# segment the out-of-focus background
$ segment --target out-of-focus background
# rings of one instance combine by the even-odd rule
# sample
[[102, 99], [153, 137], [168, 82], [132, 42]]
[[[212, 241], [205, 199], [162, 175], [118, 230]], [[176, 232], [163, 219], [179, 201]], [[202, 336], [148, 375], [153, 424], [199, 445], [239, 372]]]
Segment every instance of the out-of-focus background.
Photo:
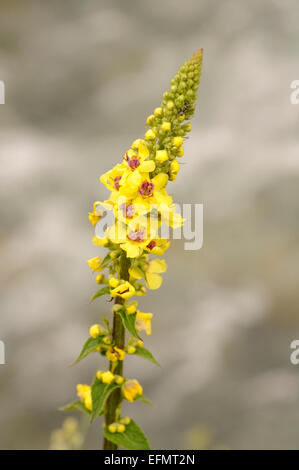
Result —
[[[153, 409], [141, 403], [124, 407], [148, 434], [153, 448], [299, 449], [299, 368], [290, 363], [290, 342], [299, 337], [299, 205], [298, 198], [299, 176], [299, 107], [290, 104], [290, 82], [299, 78], [299, 9], [297, 0], [227, 0], [162, 0], [41, 1], [2, 0], [0, 8], [0, 79], [6, 83], [6, 104], [0, 106], [1, 216], [0, 249], [1, 256], [0, 339], [5, 342], [7, 365], [0, 367], [0, 449], [47, 449], [52, 431], [60, 426], [65, 417], [57, 408], [75, 398], [75, 384], [90, 382], [100, 360], [93, 354], [73, 368], [69, 367], [88, 335], [89, 326], [110, 311], [104, 300], [88, 304], [96, 286], [85, 260], [101, 253], [90, 243], [93, 232], [86, 217], [93, 201], [108, 196], [97, 177], [116, 163], [134, 139], [143, 136], [145, 119], [158, 104], [176, 70], [197, 48], [204, 47], [204, 65], [192, 135], [185, 147], [184, 165], [176, 183], [170, 187], [177, 202], [204, 203], [204, 245], [200, 251], [184, 251], [183, 241], [174, 241], [166, 256], [169, 267], [162, 288], [142, 299], [142, 310], [154, 312], [153, 335], [146, 343], [164, 367], [160, 369], [135, 357], [126, 360], [127, 376], [136, 376], [143, 384], [146, 396], [154, 402]], [[85, 448], [99, 448], [101, 440], [101, 425], [98, 421], [89, 428]]]

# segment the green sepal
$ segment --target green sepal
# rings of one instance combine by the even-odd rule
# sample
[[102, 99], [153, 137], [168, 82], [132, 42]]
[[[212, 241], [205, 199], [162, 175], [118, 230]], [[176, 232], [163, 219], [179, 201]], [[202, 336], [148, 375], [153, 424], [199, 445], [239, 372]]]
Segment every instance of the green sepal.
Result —
[[110, 251], [104, 258], [101, 263], [100, 266], [100, 268], [105, 268], [111, 261], [111, 256]]
[[92, 398], [92, 404], [91, 421], [93, 421], [96, 417], [102, 415], [105, 404], [112, 391], [116, 389], [122, 387], [114, 382], [107, 384], [96, 378], [91, 388]]
[[150, 450], [150, 447], [147, 438], [143, 432], [137, 424], [132, 420], [131, 420], [129, 424], [125, 426], [125, 431], [122, 433], [117, 432], [111, 433], [105, 425], [104, 432], [105, 438], [113, 443], [122, 447], [129, 450]]
[[110, 293], [110, 287], [108, 286], [106, 286], [100, 289], [100, 290], [96, 292], [90, 300], [90, 303], [99, 297]]
[[73, 411], [77, 410], [82, 411], [90, 415], [91, 413], [91, 411], [85, 407], [85, 405], [79, 400], [73, 401], [75, 402], [70, 403], [59, 409], [61, 411]]
[[121, 316], [122, 321], [124, 326], [129, 332], [131, 335], [138, 339], [142, 339], [139, 336], [135, 326], [137, 313], [131, 314], [127, 314], [125, 309], [118, 309], [116, 313]]
[[149, 350], [143, 347], [138, 347], [137, 345], [136, 350], [135, 354], [143, 358], [148, 360], [158, 366], [161, 367], [161, 366]]
[[140, 397], [140, 395], [136, 397], [134, 401], [141, 401], [146, 404], [150, 406], [152, 406], [152, 402], [142, 395]]

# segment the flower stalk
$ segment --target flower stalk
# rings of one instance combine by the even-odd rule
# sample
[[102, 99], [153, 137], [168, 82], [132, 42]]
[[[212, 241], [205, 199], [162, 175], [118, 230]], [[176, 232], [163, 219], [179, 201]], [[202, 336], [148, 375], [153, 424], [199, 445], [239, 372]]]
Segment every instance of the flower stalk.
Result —
[[[105, 417], [105, 425], [108, 426], [117, 421], [117, 414], [120, 409], [122, 398], [120, 389], [115, 389], [111, 394], [107, 401]], [[124, 349], [125, 339], [125, 330], [120, 316], [114, 312], [113, 315], [113, 328], [112, 335], [113, 341], [118, 348]], [[129, 270], [128, 272], [129, 265], [128, 260], [123, 253], [120, 260], [120, 275], [121, 279], [128, 280], [129, 278]], [[120, 376], [123, 376], [123, 361], [119, 361], [115, 367], [114, 363], [110, 361], [109, 368], [110, 371]], [[104, 437], [103, 450], [117, 450], [117, 445], [113, 443]], [[125, 300], [118, 296], [115, 300], [115, 305], [123, 305]]]
[[[191, 128], [190, 120], [194, 112], [200, 78], [203, 51], [199, 50], [181, 67], [170, 83], [170, 89], [163, 94], [161, 105], [145, 120], [148, 127], [143, 139], [136, 139], [124, 154], [121, 162], [101, 176], [100, 180], [110, 192], [108, 199], [102, 202], [96, 201], [88, 217], [91, 225], [97, 229], [92, 241], [95, 246], [109, 250], [104, 258], [97, 256], [87, 261], [90, 268], [96, 275], [96, 283], [101, 286], [91, 299], [92, 302], [102, 296], [107, 296], [114, 300], [111, 321], [104, 317], [104, 325], [99, 324], [91, 325], [90, 336], [85, 343], [76, 362], [80, 361], [91, 353], [97, 353], [109, 361], [109, 370], [98, 370], [91, 385], [83, 384], [77, 385], [78, 400], [65, 407], [66, 410], [79, 410], [90, 415], [91, 421], [104, 415], [104, 450], [116, 450], [119, 446], [131, 450], [146, 450], [151, 449], [146, 436], [137, 424], [128, 416], [122, 416], [121, 407], [123, 399], [131, 403], [137, 400], [149, 403], [143, 394], [143, 388], [137, 379], [128, 378], [124, 375], [123, 364], [124, 358], [134, 354], [159, 366], [153, 355], [144, 345], [142, 334], [151, 335], [153, 313], [141, 312], [137, 300], [130, 299], [146, 295], [147, 289], [159, 289], [162, 283], [162, 274], [168, 269], [165, 260], [159, 258], [169, 247], [171, 241], [160, 236], [160, 228], [164, 225], [174, 228], [182, 227], [183, 221], [166, 189], [167, 184], [176, 180], [180, 167], [179, 161], [184, 155], [183, 142]], [[113, 212], [113, 223], [101, 234], [103, 210]]]

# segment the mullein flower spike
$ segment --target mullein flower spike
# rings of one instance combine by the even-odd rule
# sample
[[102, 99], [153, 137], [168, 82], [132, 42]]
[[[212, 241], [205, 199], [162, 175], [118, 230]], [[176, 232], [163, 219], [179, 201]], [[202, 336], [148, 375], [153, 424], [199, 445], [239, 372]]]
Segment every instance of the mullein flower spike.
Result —
[[[151, 259], [153, 255], [162, 256], [170, 244], [169, 240], [159, 237], [158, 230], [162, 223], [174, 228], [182, 226], [183, 220], [175, 210], [172, 198], [166, 191], [167, 183], [175, 180], [180, 170], [179, 160], [184, 154], [183, 143], [186, 136], [191, 129], [190, 119], [194, 112], [201, 71], [203, 52], [201, 48], [181, 67], [170, 83], [170, 89], [163, 94], [162, 104], [145, 120], [148, 127], [143, 139], [136, 139], [124, 154], [121, 162], [101, 176], [100, 180], [110, 192], [109, 198], [104, 202], [96, 201], [93, 206], [93, 211], [88, 214], [91, 225], [95, 226], [100, 220], [103, 214], [103, 209], [113, 211], [114, 221], [112, 226], [108, 227], [103, 238], [94, 235], [92, 242], [97, 246], [107, 247], [108, 253], [103, 260], [97, 256], [87, 261], [91, 270], [97, 274], [95, 281], [103, 287], [94, 295], [93, 299], [105, 295], [116, 300], [113, 309], [113, 326], [105, 318], [105, 327], [98, 324], [90, 326], [90, 337], [84, 345], [78, 360], [82, 359], [92, 352], [98, 352], [109, 360], [109, 371], [98, 371], [92, 385], [77, 385], [78, 400], [65, 409], [79, 409], [91, 415], [92, 419], [104, 414], [105, 418], [104, 431], [104, 449], [117, 449], [117, 445], [132, 449], [149, 449], [148, 440], [134, 421], [127, 417], [121, 417], [121, 403], [123, 399], [132, 402], [139, 399], [146, 401], [143, 396], [143, 388], [136, 379], [127, 379], [123, 374], [123, 362], [126, 356], [136, 354], [157, 364], [152, 354], [144, 347], [139, 335], [142, 331], [150, 336], [152, 330], [151, 323], [153, 313], [142, 313], [138, 308], [138, 301], [129, 299], [146, 294], [146, 288], [157, 289], [162, 285], [162, 274], [167, 268], [166, 262], [159, 258]], [[125, 345], [125, 329], [131, 336]], [[106, 269], [107, 276], [101, 272]]]

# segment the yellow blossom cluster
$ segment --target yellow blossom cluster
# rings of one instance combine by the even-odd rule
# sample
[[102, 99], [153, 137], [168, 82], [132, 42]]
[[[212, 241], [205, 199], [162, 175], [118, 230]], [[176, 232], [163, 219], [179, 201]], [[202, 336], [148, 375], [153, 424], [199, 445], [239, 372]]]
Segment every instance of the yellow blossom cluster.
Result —
[[[146, 289], [159, 289], [162, 283], [162, 274], [168, 269], [165, 260], [153, 256], [162, 256], [170, 245], [169, 240], [160, 236], [160, 228], [164, 225], [173, 228], [181, 227], [184, 221], [177, 211], [172, 197], [166, 190], [168, 182], [175, 180], [180, 170], [179, 160], [184, 156], [183, 142], [191, 128], [190, 120], [194, 111], [200, 77], [202, 58], [202, 50], [198, 50], [180, 69], [171, 81], [169, 90], [164, 93], [161, 105], [145, 120], [148, 127], [143, 138], [136, 139], [114, 167], [100, 176], [100, 181], [109, 190], [109, 197], [104, 201], [94, 201], [92, 212], [87, 215], [91, 224], [96, 229], [105, 211], [113, 211], [113, 223], [107, 227], [100, 238], [97, 230], [92, 239], [93, 245], [108, 248], [108, 254], [103, 258], [96, 256], [87, 260], [89, 267], [96, 275], [96, 282], [103, 286], [94, 296], [92, 300], [102, 295], [108, 295], [116, 301], [112, 310], [114, 315], [113, 327], [106, 323], [106, 328], [98, 324], [91, 325], [90, 337], [83, 349], [82, 357], [93, 351], [98, 351], [110, 361], [110, 370], [97, 372], [96, 379], [99, 383], [118, 386], [121, 390], [121, 395], [114, 395], [112, 415], [109, 400], [103, 411], [106, 415], [106, 426], [110, 433], [124, 433], [131, 418], [119, 418], [121, 398], [131, 402], [143, 396], [143, 388], [136, 379], [124, 379], [123, 374], [123, 362], [126, 355], [138, 354], [156, 363], [150, 352], [143, 348], [143, 342], [139, 336], [142, 331], [151, 336], [152, 330], [151, 322], [153, 314], [139, 311], [137, 300], [129, 300], [135, 296], [142, 296], [146, 294]], [[78, 385], [77, 390], [80, 400], [88, 410], [92, 410], [92, 399], [93, 393], [88, 385]], [[131, 336], [126, 345], [124, 332], [126, 328]], [[105, 268], [109, 273], [104, 274]]]

